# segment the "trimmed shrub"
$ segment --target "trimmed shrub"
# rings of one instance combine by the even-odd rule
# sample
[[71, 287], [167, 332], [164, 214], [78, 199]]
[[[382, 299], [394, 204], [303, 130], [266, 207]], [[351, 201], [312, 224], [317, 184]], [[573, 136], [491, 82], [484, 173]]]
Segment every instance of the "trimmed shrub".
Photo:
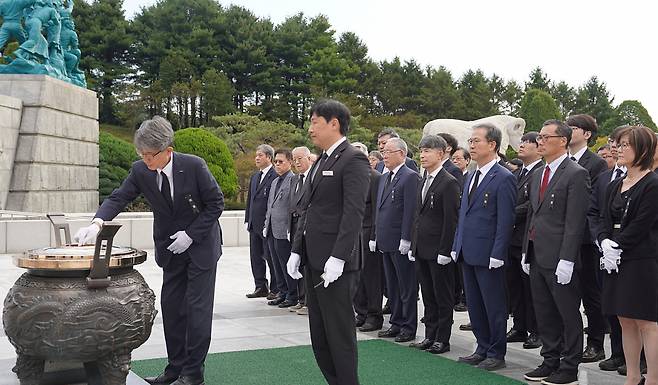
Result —
[[99, 137], [99, 197], [101, 202], [112, 193], [113, 190], [119, 187], [123, 180], [127, 177], [132, 164], [138, 157], [132, 144], [105, 132], [100, 132]]

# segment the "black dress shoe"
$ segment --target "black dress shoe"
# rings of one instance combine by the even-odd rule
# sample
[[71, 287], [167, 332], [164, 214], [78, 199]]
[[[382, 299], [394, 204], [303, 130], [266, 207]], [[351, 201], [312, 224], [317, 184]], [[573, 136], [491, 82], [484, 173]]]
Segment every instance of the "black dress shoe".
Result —
[[458, 362], [465, 363], [470, 365], [474, 365], [474, 366], [479, 364], [487, 358], [483, 356], [476, 353], [474, 353], [468, 356], [458, 358]]
[[355, 322], [355, 326], [358, 328], [364, 325], [365, 323], [365, 319], [360, 318], [356, 318]]
[[578, 384], [578, 379], [577, 372], [568, 371], [570, 372], [558, 370], [554, 372], [554, 373], [542, 380], [541, 384], [548, 385], [569, 385]]
[[529, 381], [539, 382], [552, 375], [555, 371], [548, 366], [542, 363], [540, 366], [524, 375], [524, 378]]
[[454, 307], [454, 311], [457, 312], [463, 312], [467, 311], [467, 306], [463, 303], [459, 302], [461, 303], [457, 303]]
[[528, 336], [526, 332], [522, 332], [515, 329], [511, 329], [506, 335], [506, 339], [508, 343], [520, 342], [524, 342], [527, 340]]
[[276, 306], [280, 307], [278, 308], [286, 308], [291, 307], [297, 305], [297, 303], [296, 301], [285, 300]]
[[375, 323], [365, 322], [359, 329], [359, 331], [364, 332], [369, 332], [379, 330], [382, 328], [382, 324], [380, 323]]
[[267, 297], [269, 293], [267, 287], [266, 287], [255, 288], [254, 292], [247, 294], [246, 295], [247, 298], [256, 298]]
[[167, 385], [171, 384], [178, 379], [179, 375], [170, 373], [168, 373], [164, 372], [159, 375], [155, 377], [147, 377], [143, 379], [150, 384], [155, 385]]
[[488, 358], [486, 358], [486, 359], [478, 364], [477, 367], [488, 371], [493, 371], [507, 367], [504, 359]]
[[440, 342], [436, 342], [426, 351], [432, 354], [441, 354], [450, 351], [450, 344], [448, 343]]
[[593, 346], [587, 346], [583, 353], [581, 362], [586, 363], [596, 362], [605, 359], [605, 353], [603, 349]]
[[277, 293], [269, 292], [271, 293], [267, 294], [266, 299], [269, 300], [273, 300], [279, 297]]
[[434, 342], [435, 341], [430, 340], [426, 338], [420, 342], [414, 342], [409, 345], [409, 347], [421, 350], [426, 350], [431, 347]]
[[276, 297], [276, 298], [267, 302], [267, 305], [272, 306], [277, 306], [285, 302], [285, 299], [282, 297]]
[[181, 376], [175, 382], [170, 385], [205, 385], [203, 377]]
[[538, 333], [530, 333], [530, 334], [526, 340], [523, 344], [523, 348], [526, 349], [533, 349], [538, 348], [542, 346], [542, 344], [541, 340], [537, 334]]
[[598, 364], [599, 368], [604, 371], [615, 371], [621, 366], [625, 364], [625, 360], [624, 357], [611, 357], [607, 359], [602, 361]]
[[466, 331], [473, 331], [472, 326], [470, 322], [469, 323], [460, 325], [459, 328], [459, 330]]
[[378, 332], [378, 334], [377, 336], [381, 338], [390, 338], [398, 336], [400, 333], [400, 329], [394, 329], [393, 327], [389, 328], [389, 329]]
[[399, 343], [412, 341], [416, 338], [415, 334], [413, 334], [406, 332], [401, 332], [395, 337], [394, 341]]
[[391, 309], [389, 304], [387, 303], [386, 303], [382, 310], [383, 314], [391, 314]]

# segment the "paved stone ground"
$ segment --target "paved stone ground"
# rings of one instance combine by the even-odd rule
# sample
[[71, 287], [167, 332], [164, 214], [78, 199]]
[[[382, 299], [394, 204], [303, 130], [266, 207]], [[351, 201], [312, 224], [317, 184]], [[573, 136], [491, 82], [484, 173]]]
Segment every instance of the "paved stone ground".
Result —
[[[210, 349], [211, 353], [302, 345], [310, 345], [307, 318], [288, 311], [267, 306], [264, 299], [246, 299], [245, 294], [253, 290], [253, 281], [251, 277], [248, 248], [242, 247], [224, 248], [224, 255], [220, 258], [215, 296], [213, 337]], [[538, 350], [523, 350], [520, 343], [508, 345], [507, 368], [499, 372], [503, 375], [520, 380], [525, 372], [536, 367], [541, 361]], [[474, 336], [469, 332], [458, 331], [458, 325], [467, 322], [467, 313], [455, 313], [455, 320], [451, 342], [452, 350], [443, 356], [455, 360], [458, 356], [470, 354], [474, 348]], [[133, 352], [133, 360], [146, 359], [166, 356], [162, 319], [158, 314], [150, 339], [142, 346]], [[0, 385], [19, 385], [11, 369], [15, 359], [15, 351], [2, 331], [0, 331]], [[595, 364], [582, 364], [579, 375], [581, 385], [602, 385], [623, 384], [624, 378], [615, 373], [601, 372]], [[4, 299], [8, 291], [23, 270], [13, 266], [9, 255], [0, 255], [0, 299]], [[153, 258], [149, 258], [145, 263], [137, 267], [159, 298], [160, 289], [162, 282], [161, 270], [155, 263]], [[358, 339], [369, 339], [376, 338], [376, 332], [370, 333], [358, 333]], [[423, 327], [420, 323], [418, 338], [422, 339]], [[422, 314], [422, 300], [419, 304], [419, 314]], [[608, 343], [606, 350], [609, 355], [610, 349]], [[447, 374], [437, 373], [438, 376]]]

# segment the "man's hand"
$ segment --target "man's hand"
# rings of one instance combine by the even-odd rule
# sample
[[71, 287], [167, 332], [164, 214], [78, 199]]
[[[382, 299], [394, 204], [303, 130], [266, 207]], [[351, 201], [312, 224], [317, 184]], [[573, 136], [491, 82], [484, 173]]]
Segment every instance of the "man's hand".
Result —
[[526, 262], [526, 255], [524, 252], [522, 255], [521, 266], [524, 273], [528, 275], [530, 274], [530, 264]]
[[555, 274], [557, 277], [557, 282], [563, 285], [569, 284], [571, 280], [574, 266], [574, 262], [569, 261], [560, 259], [557, 266]]
[[451, 250], [450, 255], [453, 260], [453, 261], [457, 262], [457, 255], [456, 251], [452, 251]]
[[170, 245], [166, 248], [174, 254], [180, 254], [186, 251], [192, 243], [193, 241], [186, 233], [185, 231], [178, 231], [169, 237], [175, 241]]
[[263, 238], [266, 238], [267, 236], [267, 228], [264, 227], [262, 231]]
[[324, 281], [324, 287], [327, 288], [329, 284], [337, 280], [342, 274], [344, 266], [345, 261], [331, 256], [326, 262], [324, 268], [324, 272], [321, 276]]
[[449, 257], [444, 256], [440, 254], [437, 257], [437, 263], [440, 265], [446, 265], [450, 263], [453, 260]]
[[401, 255], [407, 255], [409, 251], [411, 244], [411, 242], [407, 240], [401, 239], [399, 245], [399, 251]]
[[375, 252], [376, 250], [376, 241], [374, 240], [370, 240], [368, 243], [369, 248], [370, 252]]
[[415, 257], [413, 255], [411, 250], [409, 250], [407, 254], [409, 261], [414, 262], [415, 262]]
[[494, 269], [502, 267], [504, 265], [504, 261], [490, 257], [489, 262], [489, 270]]
[[100, 230], [100, 225], [96, 223], [91, 224], [82, 228], [77, 231], [73, 238], [74, 242], [77, 242], [79, 247], [80, 246], [90, 243], [94, 243], [93, 242]]
[[247, 230], [248, 232], [249, 223], [247, 222], [244, 223], [245, 230]]
[[303, 277], [299, 270], [301, 259], [299, 254], [292, 252], [291, 253], [289, 259], [286, 265], [287, 271], [288, 274], [294, 279], [299, 279]]

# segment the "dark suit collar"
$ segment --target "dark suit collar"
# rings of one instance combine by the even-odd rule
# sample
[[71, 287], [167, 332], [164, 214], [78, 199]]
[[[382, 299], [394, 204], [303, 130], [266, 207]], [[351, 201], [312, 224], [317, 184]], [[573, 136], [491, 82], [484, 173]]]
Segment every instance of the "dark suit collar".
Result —
[[[476, 189], [475, 194], [472, 199], [469, 203], [469, 209], [472, 205], [483, 192], [487, 187], [488, 185], [503, 168], [496, 160], [484, 176], [481, 176], [479, 184]], [[470, 187], [471, 182], [475, 175], [475, 170], [469, 179], [467, 187]], [[465, 191], [466, 195], [469, 194]]]
[[438, 187], [449, 174], [444, 167], [441, 167], [433, 179], [431, 184], [427, 191], [426, 200], [422, 201], [422, 190], [426, 180], [427, 176], [421, 180], [420, 185], [418, 190], [420, 193], [418, 197], [420, 202], [422, 203], [421, 212], [425, 208], [427, 203], [430, 199], [427, 199], [429, 195], [435, 193]]
[[[534, 164], [531, 169], [530, 168], [519, 182], [519, 186], [520, 186], [526, 183], [530, 178], [536, 170], [542, 169], [545, 165], [544, 161], [542, 159], [538, 159], [540, 160]], [[522, 170], [524, 169], [519, 169], [519, 173]]]
[[276, 172], [274, 171], [274, 167], [272, 166], [267, 172], [262, 179], [262, 183], [260, 178], [259, 180], [258, 177], [259, 173], [256, 173], [257, 179], [258, 184], [256, 189], [256, 193], [259, 193], [263, 188], [269, 184], [268, 182], [271, 182], [276, 176]]
[[382, 175], [382, 181], [379, 183], [382, 183], [381, 194], [381, 198], [379, 204], [382, 205], [391, 191], [395, 188], [401, 177], [408, 172], [413, 171], [404, 164], [402, 164], [398, 170], [393, 174], [393, 178], [390, 183], [385, 190], [383, 189], [390, 172]]
[[176, 153], [173, 159], [173, 168], [172, 172], [173, 176], [174, 192], [174, 197], [173, 204], [174, 210], [181, 206], [183, 199], [183, 194], [185, 182], [185, 171], [184, 160], [180, 154]]
[[345, 139], [335, 148], [332, 151], [330, 157], [329, 155], [322, 166], [322, 170], [318, 170], [314, 175], [314, 170], [320, 162], [319, 160], [314, 163], [313, 167], [310, 171], [308, 175], [313, 175], [313, 180], [311, 184], [311, 195], [315, 191], [317, 187], [321, 182], [323, 177], [324, 177], [323, 173], [326, 171], [330, 171], [336, 162], [340, 157], [345, 149], [350, 145], [349, 141]]
[[[545, 200], [546, 196], [550, 194], [559, 180], [562, 176], [566, 167], [574, 163], [566, 153], [567, 156], [558, 164], [556, 171], [551, 170], [552, 175], [549, 182], [545, 192], [544, 193], [544, 199], [539, 201], [537, 208], [538, 210]], [[539, 178], [538, 192], [541, 187], [541, 183], [543, 176], [543, 171], [542, 174]], [[537, 194], [537, 198], [539, 199], [539, 194]], [[559, 158], [554, 161], [555, 163]], [[549, 166], [553, 164], [553, 161]]]

